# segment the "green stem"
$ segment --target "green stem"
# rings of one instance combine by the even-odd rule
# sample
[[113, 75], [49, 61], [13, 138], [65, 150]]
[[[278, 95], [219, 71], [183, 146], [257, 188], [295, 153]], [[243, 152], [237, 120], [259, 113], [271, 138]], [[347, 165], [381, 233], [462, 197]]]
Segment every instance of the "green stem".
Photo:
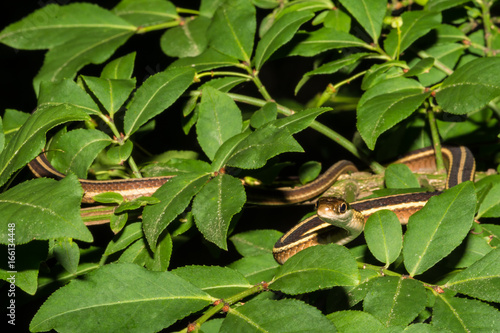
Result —
[[491, 20], [490, 9], [492, 2], [487, 0], [485, 0], [480, 2], [482, 13], [484, 31], [484, 35], [486, 44], [486, 50], [487, 48], [486, 54], [487, 56], [491, 56], [493, 55], [492, 44], [493, 35], [491, 29], [492, 25]]
[[434, 112], [433, 110], [428, 110], [427, 112], [428, 116], [432, 139], [435, 152], [436, 160], [436, 170], [439, 172], [444, 172], [445, 170], [442, 153], [441, 150], [441, 145]]
[[339, 90], [342, 85], [348, 84], [357, 78], [362, 76], [366, 74], [367, 71], [363, 71], [361, 72], [356, 74], [342, 81], [341, 81], [334, 85], [330, 84], [327, 87], [320, 98], [318, 100], [316, 107], [320, 107], [321, 106], [325, 103]]
[[117, 139], [121, 137], [121, 136], [112, 118], [100, 113], [98, 115], [101, 120], [109, 127], [113, 134]]
[[155, 25], [148, 26], [144, 27], [138, 27], [136, 31], [137, 34], [143, 34], [149, 32], [158, 30], [162, 30], [180, 25], [183, 20], [179, 19]]
[[200, 13], [199, 11], [185, 8], [181, 8], [177, 7], [176, 9], [177, 13], [188, 14], [195, 15], [199, 15]]
[[[266, 290], [266, 284], [267, 283], [263, 282], [252, 287], [246, 290], [223, 300], [216, 305], [212, 307], [207, 311], [193, 323], [196, 327], [193, 331], [197, 331], [201, 325], [213, 316], [220, 312], [226, 305], [231, 305], [238, 301], [239, 301], [249, 296], [262, 291]], [[188, 332], [187, 328], [178, 332]], [[231, 309], [228, 310], [231, 311]]]
[[142, 178], [142, 176], [136, 163], [132, 156], [131, 155], [128, 159], [128, 161], [129, 165], [133, 172], [133, 175], [137, 178]]
[[273, 101], [273, 100], [270, 95], [267, 91], [265, 87], [260, 80], [257, 74], [255, 73], [253, 77], [254, 84], [256, 85], [259, 91], [266, 101]]

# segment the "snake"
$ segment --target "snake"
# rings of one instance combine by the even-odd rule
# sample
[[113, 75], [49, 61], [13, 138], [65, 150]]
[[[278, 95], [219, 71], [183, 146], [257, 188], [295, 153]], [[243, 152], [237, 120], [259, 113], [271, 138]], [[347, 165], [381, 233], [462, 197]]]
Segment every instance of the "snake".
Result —
[[[333, 243], [344, 245], [353, 240], [362, 233], [367, 219], [374, 213], [383, 209], [393, 211], [397, 216], [402, 224], [407, 224], [409, 217], [423, 207], [431, 197], [441, 194], [443, 191], [433, 191], [429, 192], [420, 192], [392, 195], [361, 200], [350, 203], [341, 198], [331, 197], [321, 197], [317, 202], [316, 214], [303, 220], [283, 235], [276, 243], [273, 248], [273, 255], [278, 264], [283, 264], [295, 254], [309, 247], [322, 244]], [[442, 146], [442, 153], [448, 165], [448, 171], [445, 185], [446, 189], [465, 181], [474, 180], [475, 168], [474, 156], [468, 148], [463, 146], [456, 147]], [[429, 163], [435, 163], [434, 149], [427, 147], [412, 152], [406, 156], [394, 162], [406, 164], [412, 169], [422, 167], [426, 169], [430, 167]]]
[[[407, 223], [409, 216], [421, 209], [430, 198], [443, 192], [439, 191], [401, 194], [368, 199], [347, 203], [343, 198], [322, 197], [317, 200], [317, 213], [299, 223], [283, 235], [275, 244], [272, 251], [276, 261], [281, 265], [295, 254], [311, 246], [328, 243], [346, 244], [356, 238], [364, 230], [364, 224], [370, 215], [382, 209], [394, 211], [402, 223]], [[274, 206], [295, 204], [316, 199], [332, 186], [342, 174], [359, 171], [351, 161], [342, 160], [335, 163], [313, 181], [301, 186], [270, 189], [251, 186], [246, 186], [247, 202], [253, 204]], [[132, 200], [140, 197], [153, 195], [156, 190], [175, 176], [166, 176], [104, 180], [78, 179], [84, 191], [82, 202], [88, 204], [94, 204], [96, 195], [107, 192], [115, 192], [121, 194], [125, 200]], [[473, 180], [475, 171], [475, 160], [470, 150], [463, 146], [442, 146], [442, 154], [448, 164], [448, 170], [445, 188], [449, 188], [467, 180]], [[393, 162], [405, 164], [412, 169], [435, 169], [435, 154], [433, 146], [416, 150]], [[27, 165], [35, 177], [47, 177], [59, 180], [67, 176], [53, 167], [43, 152]]]

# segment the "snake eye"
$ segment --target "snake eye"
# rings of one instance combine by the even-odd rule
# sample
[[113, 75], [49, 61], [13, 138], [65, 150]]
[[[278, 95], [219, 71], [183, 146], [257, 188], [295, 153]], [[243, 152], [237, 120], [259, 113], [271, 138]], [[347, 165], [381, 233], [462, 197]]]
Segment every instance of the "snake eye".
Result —
[[341, 214], [345, 213], [347, 209], [347, 205], [346, 203], [342, 203], [339, 207], [339, 211]]

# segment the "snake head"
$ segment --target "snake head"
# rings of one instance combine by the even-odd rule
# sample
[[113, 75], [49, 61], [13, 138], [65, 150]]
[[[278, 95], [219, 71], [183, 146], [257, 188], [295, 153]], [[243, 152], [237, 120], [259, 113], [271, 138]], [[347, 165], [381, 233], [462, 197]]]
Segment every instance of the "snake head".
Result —
[[345, 228], [347, 224], [352, 221], [353, 217], [353, 210], [345, 200], [339, 198], [329, 197], [323, 197], [318, 200], [317, 205], [317, 213], [320, 218], [324, 221], [330, 223], [335, 226]]

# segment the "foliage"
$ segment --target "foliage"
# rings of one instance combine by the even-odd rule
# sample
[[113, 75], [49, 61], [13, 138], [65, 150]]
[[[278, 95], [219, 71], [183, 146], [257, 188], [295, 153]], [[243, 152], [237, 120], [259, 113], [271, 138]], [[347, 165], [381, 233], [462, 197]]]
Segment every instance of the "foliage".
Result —
[[[302, 250], [280, 267], [272, 258], [272, 247], [281, 234], [270, 224], [265, 231], [243, 225], [247, 196], [240, 177], [270, 182], [286, 164], [279, 159], [304, 150], [294, 134], [319, 132], [380, 174], [385, 170], [378, 161], [415, 149], [443, 142], [476, 146], [478, 166], [484, 169], [498, 165], [498, 129], [500, 86], [500, 35], [490, 0], [462, 1], [433, 0], [419, 1], [241, 0], [202, 0], [199, 8], [182, 8], [182, 2], [158, 0], [123, 0], [109, 10], [90, 3], [48, 4], [0, 31], [0, 42], [18, 50], [47, 50], [42, 67], [32, 81], [39, 103], [31, 115], [10, 109], [3, 113], [0, 136], [0, 211], [0, 244], [14, 259], [0, 263], [0, 278], [10, 283], [11, 271], [15, 271], [15, 285], [31, 301], [51, 293], [28, 325], [31, 331], [120, 331], [201, 330], [205, 332], [306, 331], [476, 332], [500, 331], [500, 226], [500, 176], [490, 175], [475, 183], [465, 182], [436, 197], [411, 217], [402, 242], [402, 227], [392, 213], [381, 212], [370, 217], [365, 230], [366, 243], [321, 245]], [[109, 227], [115, 234], [99, 244], [96, 231], [86, 226], [80, 213], [82, 190], [76, 177], [126, 178], [139, 176], [176, 175], [151, 197], [128, 201], [115, 194], [103, 194], [95, 200], [117, 206]], [[312, 86], [315, 90], [310, 99], [301, 103], [295, 96], [273, 96], [264, 77], [275, 65], [298, 58], [309, 66], [294, 83], [296, 96]], [[158, 40], [166, 68], [140, 82], [135, 62], [143, 50], [124, 52], [124, 46], [155, 31], [164, 31]], [[162, 128], [164, 120], [198, 142], [198, 151], [173, 150], [152, 156], [148, 151], [154, 128]], [[44, 178], [25, 181], [15, 175], [45, 148], [53, 166], [69, 175], [60, 181]], [[393, 165], [385, 173], [386, 188], [415, 188], [420, 182], [406, 167]], [[201, 243], [204, 266], [183, 256], [183, 244]], [[300, 180], [305, 183], [318, 176], [319, 164], [310, 160], [301, 169]], [[356, 131], [342, 136], [344, 113], [356, 116]], [[231, 264], [217, 259], [222, 249], [242, 256]], [[327, 126], [315, 120], [319, 116], [335, 120]], [[290, 80], [280, 76], [278, 85]], [[308, 160], [316, 158], [306, 149]], [[89, 68], [100, 68], [97, 76]], [[437, 153], [438, 168], [443, 158]]]

